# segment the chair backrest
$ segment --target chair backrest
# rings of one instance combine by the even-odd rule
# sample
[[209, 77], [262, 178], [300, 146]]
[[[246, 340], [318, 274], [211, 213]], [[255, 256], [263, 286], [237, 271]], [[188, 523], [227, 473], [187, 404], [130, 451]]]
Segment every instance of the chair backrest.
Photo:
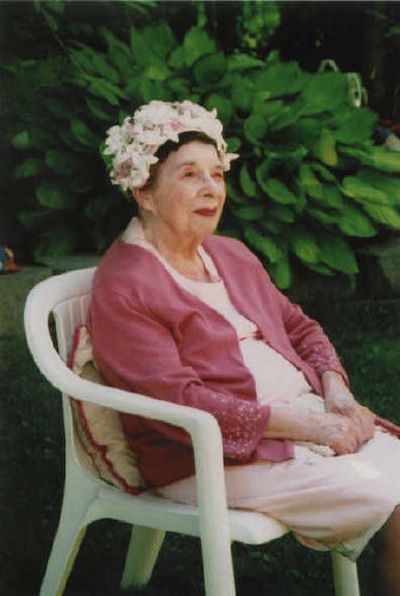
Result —
[[75, 296], [67, 299], [54, 306], [53, 313], [56, 325], [56, 334], [58, 346], [58, 351], [62, 359], [66, 362], [68, 355], [71, 350], [74, 331], [78, 326], [86, 323], [88, 310], [90, 299], [90, 293], [79, 296]]
[[[33, 288], [28, 297], [25, 309], [25, 327], [27, 340], [32, 354], [38, 366], [47, 378], [51, 379], [51, 359], [59, 356], [66, 363], [72, 344], [74, 332], [76, 327], [86, 322], [90, 298], [91, 284], [95, 268], [74, 271], [55, 276], [44, 281]], [[63, 394], [63, 414], [64, 420], [66, 457], [67, 465], [78, 463], [94, 474], [94, 470], [75, 433], [69, 396]], [[57, 354], [52, 341], [49, 323], [52, 314], [55, 320], [57, 344]]]

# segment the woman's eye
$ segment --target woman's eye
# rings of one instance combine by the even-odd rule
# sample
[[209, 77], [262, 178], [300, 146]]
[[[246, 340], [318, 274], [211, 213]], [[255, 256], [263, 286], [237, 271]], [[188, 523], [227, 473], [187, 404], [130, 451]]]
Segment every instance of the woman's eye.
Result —
[[224, 176], [222, 172], [215, 172], [213, 175], [214, 178], [218, 180], [224, 180]]
[[194, 172], [190, 171], [186, 172], [184, 174], [185, 179], [186, 178], [190, 178], [194, 176], [195, 174]]

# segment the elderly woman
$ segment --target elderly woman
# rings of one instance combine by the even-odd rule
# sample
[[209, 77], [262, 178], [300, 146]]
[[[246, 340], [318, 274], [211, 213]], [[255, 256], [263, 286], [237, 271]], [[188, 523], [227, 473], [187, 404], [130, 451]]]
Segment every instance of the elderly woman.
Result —
[[[221, 126], [214, 113], [188, 101], [172, 103], [154, 101], [140, 109], [120, 127], [110, 129], [105, 152], [112, 156], [112, 181], [133, 193], [139, 212], [104, 257], [95, 276], [90, 314], [90, 326], [96, 359], [108, 384], [208, 411], [217, 417], [223, 440], [227, 494], [230, 506], [265, 512], [286, 524], [304, 544], [319, 549], [335, 549], [355, 559], [372, 536], [383, 527], [379, 568], [381, 575], [380, 594], [400, 595], [400, 474], [392, 463], [400, 460], [400, 441], [374, 425], [374, 415], [356, 402], [349, 388], [347, 377], [332, 345], [319, 326], [279, 292], [256, 257], [239, 241], [214, 235], [226, 199], [224, 174], [235, 155], [227, 154]], [[125, 414], [124, 427], [131, 447], [139, 456], [140, 468], [147, 484], [173, 500], [195, 503], [194, 464], [190, 438], [185, 431], [170, 425]]]

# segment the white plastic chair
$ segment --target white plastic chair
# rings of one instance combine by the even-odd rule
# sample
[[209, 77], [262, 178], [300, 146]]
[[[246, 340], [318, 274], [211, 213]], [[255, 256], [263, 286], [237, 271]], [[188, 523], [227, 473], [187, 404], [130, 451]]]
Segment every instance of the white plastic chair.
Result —
[[[235, 587], [230, 545], [233, 540], [255, 545], [268, 542], [286, 534], [289, 530], [279, 522], [260, 513], [227, 509], [224, 479], [221, 434], [216, 420], [211, 414], [188, 407], [155, 400], [150, 397], [96, 384], [82, 379], [73, 373], [65, 364], [75, 327], [85, 322], [94, 268], [57, 275], [40, 283], [28, 295], [25, 310], [25, 326], [27, 341], [35, 362], [43, 374], [63, 395], [66, 456], [65, 489], [60, 520], [40, 592], [41, 596], [53, 596], [62, 594], [87, 526], [97, 519], [110, 518], [130, 523], [134, 526], [127, 554], [121, 585], [125, 589], [146, 585], [149, 580], [166, 532], [170, 531], [200, 537], [202, 550], [206, 596], [235, 596]], [[198, 507], [177, 504], [149, 491], [136, 496], [128, 495], [102, 481], [93, 469], [76, 436], [73, 426], [70, 402], [67, 395], [122, 411], [164, 421], [184, 428], [191, 436], [194, 448], [197, 482]], [[335, 596], [359, 596], [356, 564], [332, 552]], [[49, 316], [54, 313], [59, 352], [54, 348], [49, 330]]]

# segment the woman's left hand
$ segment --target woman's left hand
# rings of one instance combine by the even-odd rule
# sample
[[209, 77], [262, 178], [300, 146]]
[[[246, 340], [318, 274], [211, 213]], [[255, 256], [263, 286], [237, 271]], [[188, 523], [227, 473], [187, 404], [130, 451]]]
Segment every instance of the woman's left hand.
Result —
[[333, 371], [329, 371], [322, 374], [322, 382], [324, 391], [325, 405], [327, 412], [335, 413], [350, 418], [356, 426], [359, 447], [364, 443], [373, 437], [374, 429], [375, 414], [365, 407], [358, 403], [344, 381], [341, 375]]

